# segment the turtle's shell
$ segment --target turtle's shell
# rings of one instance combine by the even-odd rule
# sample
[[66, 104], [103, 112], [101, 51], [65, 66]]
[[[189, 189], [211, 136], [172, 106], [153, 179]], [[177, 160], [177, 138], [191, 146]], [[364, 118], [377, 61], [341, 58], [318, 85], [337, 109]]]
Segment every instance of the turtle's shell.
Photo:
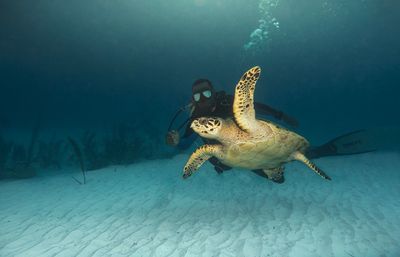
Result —
[[[304, 152], [309, 145], [309, 142], [301, 136], [277, 125], [271, 122], [257, 120], [261, 126], [259, 130], [237, 138], [236, 140], [222, 140], [223, 144], [223, 155], [220, 159], [223, 163], [232, 167], [238, 167], [246, 169], [269, 169], [276, 168], [289, 161], [293, 160], [292, 155], [297, 151]], [[242, 134], [241, 129], [233, 122], [227, 124], [226, 133], [231, 133], [235, 130], [238, 134]], [[221, 131], [223, 135], [225, 131]]]

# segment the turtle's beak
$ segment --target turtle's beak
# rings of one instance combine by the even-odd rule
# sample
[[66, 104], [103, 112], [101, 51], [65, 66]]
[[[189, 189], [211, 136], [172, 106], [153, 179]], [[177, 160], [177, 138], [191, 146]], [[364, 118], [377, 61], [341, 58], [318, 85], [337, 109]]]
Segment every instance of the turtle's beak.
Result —
[[197, 119], [193, 120], [193, 122], [191, 124], [190, 128], [194, 129], [199, 127], [200, 124], [198, 119]]
[[210, 139], [216, 138], [217, 133], [218, 135], [218, 130], [221, 124], [221, 122], [217, 119], [219, 118], [205, 117], [200, 117], [202, 118], [197, 118], [193, 120], [190, 127], [198, 134], [202, 137]]

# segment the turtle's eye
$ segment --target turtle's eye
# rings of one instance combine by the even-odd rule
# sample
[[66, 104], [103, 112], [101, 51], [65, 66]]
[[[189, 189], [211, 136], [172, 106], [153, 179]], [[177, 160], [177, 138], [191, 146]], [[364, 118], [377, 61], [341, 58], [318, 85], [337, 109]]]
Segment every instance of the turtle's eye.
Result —
[[201, 118], [200, 120], [199, 118], [199, 123], [202, 125], [206, 125], [208, 123], [207, 119]]

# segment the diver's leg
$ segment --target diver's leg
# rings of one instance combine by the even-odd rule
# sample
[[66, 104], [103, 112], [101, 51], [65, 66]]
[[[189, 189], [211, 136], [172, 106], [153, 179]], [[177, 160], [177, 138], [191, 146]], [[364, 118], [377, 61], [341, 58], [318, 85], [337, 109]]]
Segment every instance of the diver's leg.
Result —
[[329, 156], [336, 155], [337, 152], [335, 147], [334, 146], [334, 145], [329, 144], [325, 144], [320, 146], [315, 147], [315, 146], [310, 147], [306, 150], [305, 155], [308, 159], [314, 159], [326, 156]]
[[314, 147], [310, 147], [305, 154], [309, 159], [318, 158], [326, 156], [357, 154], [369, 152], [376, 150], [376, 146], [373, 141], [371, 133], [367, 130], [357, 130], [337, 137], [322, 145]]
[[223, 173], [224, 171], [232, 169], [233, 168], [224, 164], [215, 157], [211, 157], [209, 160], [209, 161], [214, 167], [215, 171], [219, 174]]
[[269, 179], [266, 173], [261, 169], [254, 169], [256, 170], [252, 170], [250, 171], [257, 175], [261, 177]]

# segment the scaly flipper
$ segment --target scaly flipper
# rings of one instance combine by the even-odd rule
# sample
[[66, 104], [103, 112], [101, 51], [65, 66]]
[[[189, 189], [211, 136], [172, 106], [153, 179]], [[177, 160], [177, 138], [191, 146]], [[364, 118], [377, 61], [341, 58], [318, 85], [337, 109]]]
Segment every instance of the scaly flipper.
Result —
[[277, 183], [283, 183], [284, 181], [284, 175], [283, 177], [284, 172], [284, 168], [282, 166], [277, 168], [271, 169], [263, 169], [263, 172], [267, 175], [268, 179], [269, 179]]
[[331, 180], [331, 178], [320, 169], [313, 163], [309, 160], [300, 152], [295, 152], [293, 155], [294, 159], [299, 161], [305, 164], [316, 173], [322, 177], [323, 178], [329, 180]]
[[222, 146], [220, 145], [203, 145], [196, 149], [195, 151], [190, 157], [184, 168], [183, 177], [183, 178], [187, 178], [193, 174], [202, 164], [210, 158], [214, 156], [218, 158], [222, 156]]
[[254, 92], [256, 83], [260, 75], [261, 71], [260, 66], [255, 66], [249, 70], [242, 76], [235, 89], [235, 93], [233, 105], [233, 111], [235, 120], [239, 127], [246, 132], [250, 132], [255, 130], [258, 124], [256, 120], [255, 114], [254, 103]]

